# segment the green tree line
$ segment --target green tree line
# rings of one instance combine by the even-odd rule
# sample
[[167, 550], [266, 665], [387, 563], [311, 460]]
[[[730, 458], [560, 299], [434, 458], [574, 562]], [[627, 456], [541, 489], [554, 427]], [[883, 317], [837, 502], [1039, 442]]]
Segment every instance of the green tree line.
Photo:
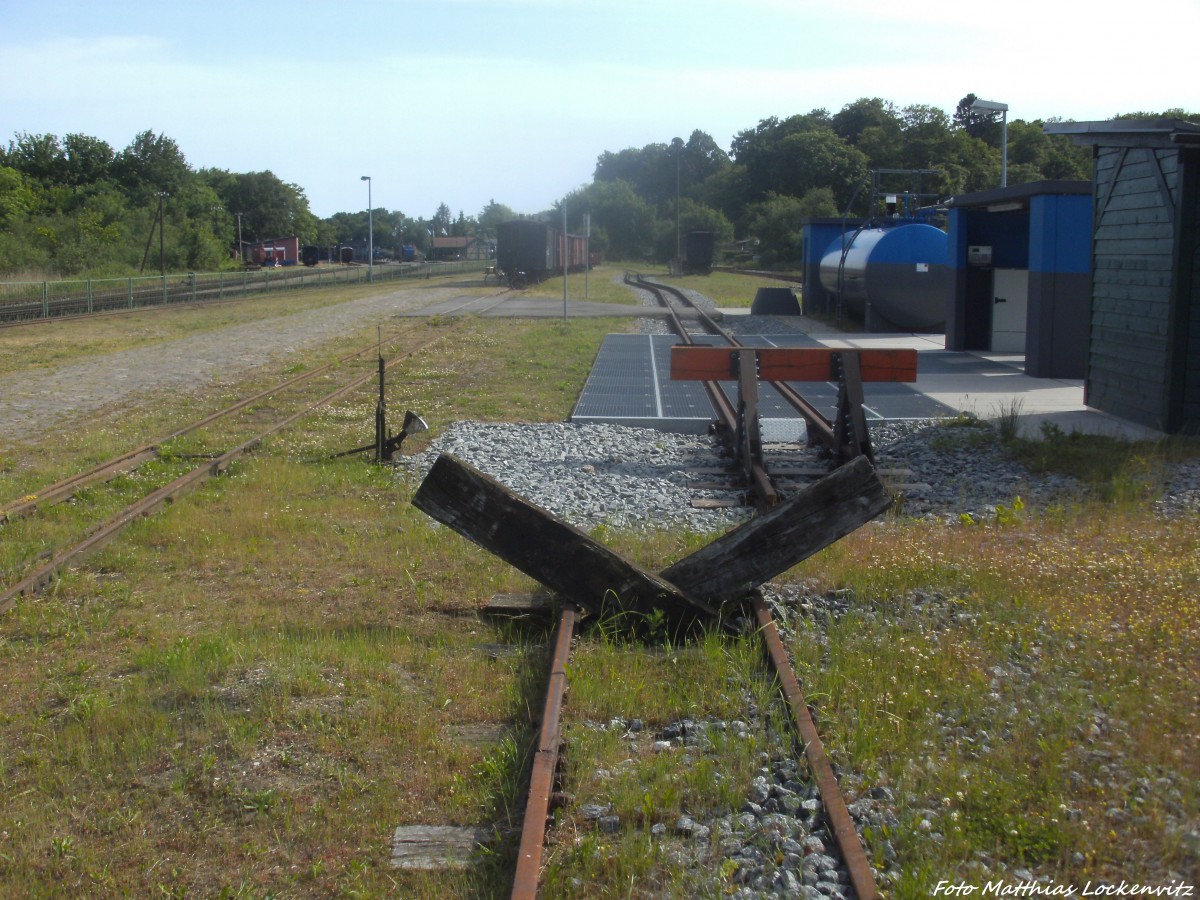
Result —
[[[668, 259], [676, 255], [677, 231], [713, 230], [721, 243], [751, 239], [762, 264], [783, 263], [798, 257], [801, 221], [808, 216], [872, 216], [871, 172], [889, 189], [943, 197], [1000, 186], [1003, 132], [999, 114], [971, 110], [974, 94], [967, 94], [952, 115], [926, 104], [900, 107], [878, 97], [857, 99], [834, 114], [823, 108], [785, 118], [769, 117], [737, 133], [727, 151], [700, 129], [684, 138], [599, 154], [592, 180], [544, 214], [559, 222], [565, 201], [570, 230], [581, 231], [585, 213], [590, 216], [593, 250], [615, 259]], [[0, 153], [0, 272], [100, 276], [159, 271], [210, 271], [240, 265], [239, 244], [295, 235], [305, 244], [366, 246], [368, 211], [342, 212], [321, 220], [311, 212], [302, 187], [282, 181], [271, 172], [236, 173], [219, 169], [193, 169], [173, 139], [145, 130], [120, 152], [93, 136], [18, 133]], [[1051, 179], [1090, 179], [1091, 153], [1063, 136], [1045, 135], [1042, 120], [1007, 122], [1008, 185]], [[381, 208], [371, 211], [376, 247], [392, 255], [407, 243], [427, 252], [435, 235], [494, 237], [497, 223], [516, 216], [511, 208], [492, 199], [476, 216], [453, 215], [445, 203], [424, 219]], [[1177, 109], [1129, 116], [1200, 119], [1198, 115]]]
[[[802, 220], [814, 216], [870, 217], [883, 212], [870, 189], [874, 171], [881, 190], [945, 197], [1000, 187], [1003, 135], [1007, 135], [1007, 184], [1092, 178], [1091, 151], [1062, 136], [1045, 134], [1043, 120], [1010, 120], [1005, 130], [999, 114], [972, 110], [975, 94], [967, 94], [951, 116], [934, 106], [914, 105], [901, 108], [879, 97], [858, 99], [834, 114], [823, 108], [785, 118], [770, 117], [736, 134], [727, 153], [704, 131], [693, 131], [689, 138], [600, 154], [592, 183], [566, 197], [569, 228], [581, 229], [583, 213], [591, 213], [593, 248], [617, 258], [672, 258], [676, 250], [676, 231], [714, 230], [720, 243], [752, 238], [761, 264], [785, 263], [799, 258]], [[1200, 121], [1199, 115], [1176, 109], [1161, 113], [1133, 112], [1123, 117], [1152, 118], [1160, 116]]]
[[[213, 271], [241, 266], [240, 246], [263, 240], [299, 235], [302, 243], [325, 247], [343, 243], [367, 246], [368, 214], [365, 210], [320, 219], [311, 212], [303, 187], [282, 181], [270, 171], [238, 173], [220, 169], [192, 169], [174, 139], [145, 130], [120, 152], [102, 140], [82, 134], [57, 135], [18, 133], [0, 153], [0, 272], [13, 276], [121, 276], [141, 272]], [[462, 212], [455, 220], [444, 205], [427, 220], [413, 219], [396, 210], [373, 209], [375, 245], [393, 253], [409, 241], [426, 250], [433, 234], [467, 234], [469, 224]]]

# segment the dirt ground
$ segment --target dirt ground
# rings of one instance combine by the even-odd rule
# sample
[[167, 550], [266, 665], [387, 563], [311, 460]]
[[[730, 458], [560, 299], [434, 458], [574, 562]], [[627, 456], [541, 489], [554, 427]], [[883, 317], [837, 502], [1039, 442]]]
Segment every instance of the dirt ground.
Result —
[[[257, 367], [348, 333], [462, 294], [462, 286], [390, 289], [379, 295], [314, 309], [143, 345], [133, 349], [64, 362], [60, 367], [34, 369], [0, 377], [0, 449], [67, 429], [114, 404], [127, 405], [139, 398], [169, 391], [181, 392], [232, 380]], [[129, 317], [130, 329], [137, 329], [142, 317]]]

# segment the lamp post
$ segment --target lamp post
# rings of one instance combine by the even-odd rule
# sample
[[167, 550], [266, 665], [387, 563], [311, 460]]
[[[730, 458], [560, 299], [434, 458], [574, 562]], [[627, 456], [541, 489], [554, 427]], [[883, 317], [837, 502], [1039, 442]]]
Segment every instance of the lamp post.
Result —
[[361, 176], [360, 180], [368, 182], [368, 219], [369, 233], [368, 256], [368, 281], [373, 283], [373, 208], [371, 198], [371, 176]]
[[975, 111], [998, 112], [1002, 113], [1002, 163], [1001, 184], [1002, 188], [1007, 186], [1007, 117], [1008, 105], [1000, 102], [977, 99], [971, 104], [970, 110]]

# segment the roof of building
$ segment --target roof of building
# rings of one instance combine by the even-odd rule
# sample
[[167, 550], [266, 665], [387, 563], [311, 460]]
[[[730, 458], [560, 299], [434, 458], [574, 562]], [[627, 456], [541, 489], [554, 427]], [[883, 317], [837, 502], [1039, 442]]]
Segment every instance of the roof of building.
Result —
[[1056, 122], [1044, 124], [1043, 131], [1047, 134], [1060, 134], [1069, 136], [1078, 143], [1087, 144], [1149, 146], [1200, 145], [1200, 124], [1179, 119], [1163, 118], [1130, 118], [1099, 121], [1069, 122]]
[[473, 237], [451, 236], [433, 237], [433, 247], [436, 249], [459, 249], [467, 247], [471, 244], [479, 240], [479, 238]]
[[982, 208], [1002, 206], [1008, 209], [1014, 209], [1028, 206], [1032, 197], [1050, 195], [1090, 195], [1092, 190], [1091, 181], [1067, 180], [1044, 180], [1019, 184], [985, 191], [975, 192], [950, 197], [941, 204], [946, 207], [967, 208]]

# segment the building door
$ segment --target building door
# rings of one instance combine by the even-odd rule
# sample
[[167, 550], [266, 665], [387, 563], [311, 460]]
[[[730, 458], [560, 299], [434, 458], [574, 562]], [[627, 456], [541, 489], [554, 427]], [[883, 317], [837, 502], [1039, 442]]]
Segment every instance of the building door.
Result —
[[1024, 269], [993, 269], [991, 352], [1000, 353], [1025, 353], [1029, 273]]

